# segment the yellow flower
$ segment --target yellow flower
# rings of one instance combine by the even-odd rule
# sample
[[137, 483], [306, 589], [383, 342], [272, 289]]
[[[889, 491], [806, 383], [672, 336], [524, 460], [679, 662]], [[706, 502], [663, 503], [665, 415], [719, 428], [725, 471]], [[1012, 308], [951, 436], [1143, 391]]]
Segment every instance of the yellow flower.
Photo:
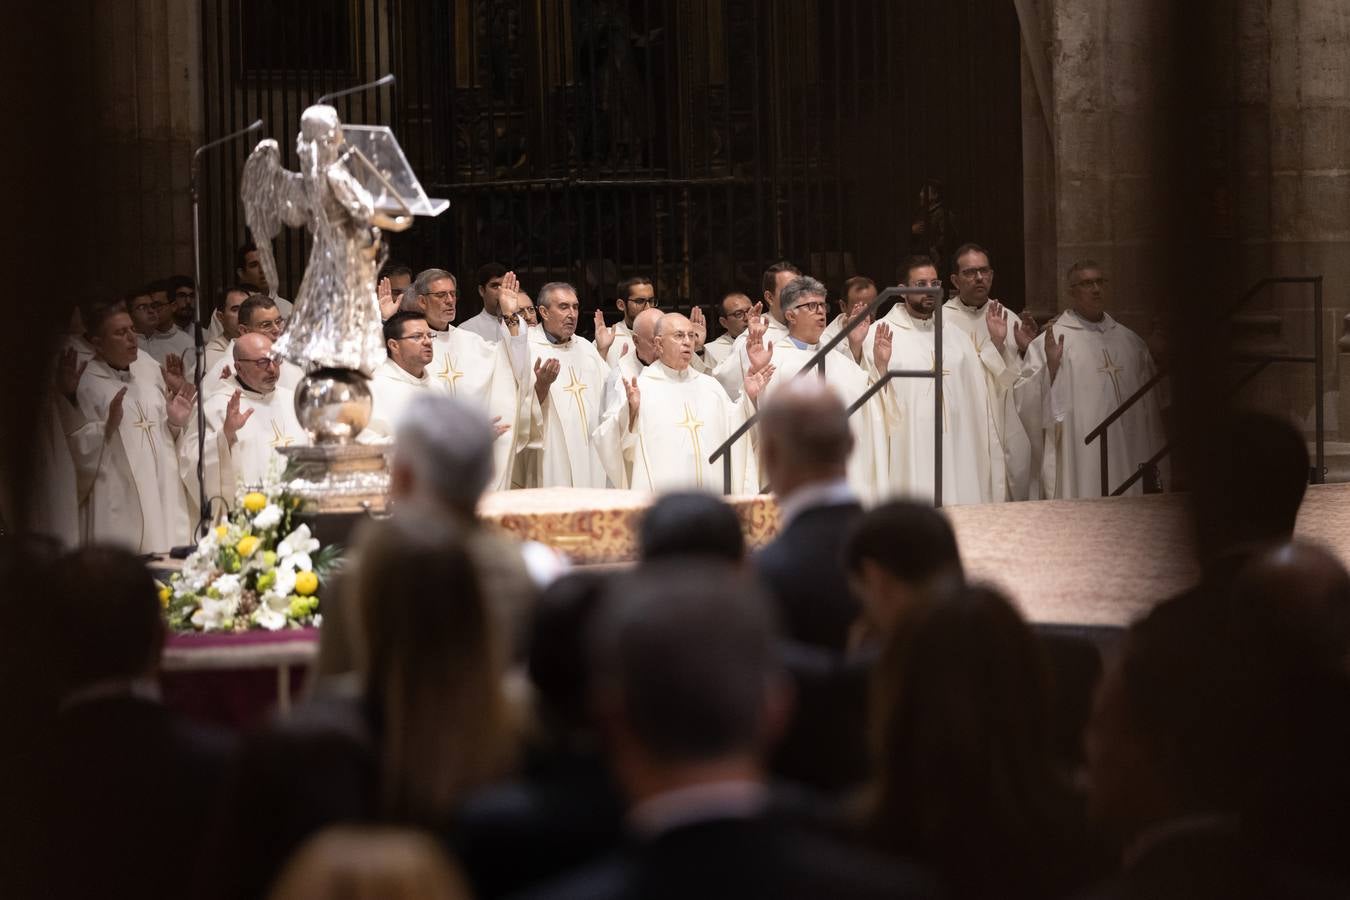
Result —
[[267, 498], [263, 493], [254, 491], [246, 494], [243, 499], [243, 505], [246, 510], [251, 513], [256, 513], [262, 510], [267, 504]]
[[318, 588], [318, 577], [311, 571], [300, 571], [296, 573], [295, 584], [295, 592], [300, 595], [305, 596], [313, 594]]
[[227, 524], [220, 524], [215, 529], [215, 533], [218, 539], [222, 540], [226, 537], [228, 530]]
[[260, 543], [258, 537], [251, 535], [246, 535], [236, 544], [236, 548], [241, 558], [247, 558], [252, 555]]
[[161, 586], [158, 592], [158, 596], [161, 603], [162, 607], [167, 608], [172, 594], [170, 588], [166, 586]]

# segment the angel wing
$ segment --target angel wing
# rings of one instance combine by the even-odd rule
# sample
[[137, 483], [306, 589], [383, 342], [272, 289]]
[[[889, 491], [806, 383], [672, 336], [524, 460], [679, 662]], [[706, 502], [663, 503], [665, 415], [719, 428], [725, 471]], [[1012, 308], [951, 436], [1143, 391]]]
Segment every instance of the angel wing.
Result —
[[260, 264], [273, 296], [279, 283], [271, 242], [281, 231], [283, 226], [299, 227], [307, 224], [310, 212], [303, 186], [303, 178], [299, 173], [286, 170], [281, 162], [279, 147], [275, 140], [267, 139], [259, 142], [249, 156], [243, 168], [240, 193], [246, 221], [258, 251]]

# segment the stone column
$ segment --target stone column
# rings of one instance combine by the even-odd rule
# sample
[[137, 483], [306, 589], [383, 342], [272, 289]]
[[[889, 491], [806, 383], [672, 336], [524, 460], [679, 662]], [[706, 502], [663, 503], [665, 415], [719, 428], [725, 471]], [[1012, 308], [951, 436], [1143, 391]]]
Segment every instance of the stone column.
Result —
[[99, 283], [107, 290], [121, 291], [148, 280], [177, 273], [192, 274], [192, 235], [188, 187], [190, 157], [202, 134], [199, 4], [164, 0], [138, 0], [110, 3], [88, 0], [83, 4], [88, 44], [73, 51], [91, 54], [95, 118], [88, 141], [100, 171], [98, 195], [90, 199], [88, 212], [99, 224], [95, 246], [87, 248]]

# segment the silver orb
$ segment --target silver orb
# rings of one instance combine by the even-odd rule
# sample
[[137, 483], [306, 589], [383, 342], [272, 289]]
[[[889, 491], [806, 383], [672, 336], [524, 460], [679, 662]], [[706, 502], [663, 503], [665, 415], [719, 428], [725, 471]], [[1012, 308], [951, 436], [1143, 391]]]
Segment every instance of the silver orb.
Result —
[[320, 368], [303, 377], [294, 391], [294, 403], [297, 419], [316, 445], [343, 445], [351, 443], [370, 421], [372, 406], [372, 397], [367, 378], [358, 371], [348, 369]]

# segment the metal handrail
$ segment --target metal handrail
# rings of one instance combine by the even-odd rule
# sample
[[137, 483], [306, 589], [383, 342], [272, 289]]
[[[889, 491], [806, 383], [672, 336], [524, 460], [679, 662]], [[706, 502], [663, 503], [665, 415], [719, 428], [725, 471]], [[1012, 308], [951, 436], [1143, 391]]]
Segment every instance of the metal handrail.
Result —
[[[878, 293], [865, 310], [848, 320], [838, 333], [820, 347], [794, 377], [798, 377], [814, 368], [823, 378], [825, 373], [825, 361], [837, 345], [862, 321], [873, 314], [880, 304], [893, 297], [911, 295], [926, 295], [935, 298], [935, 357], [933, 370], [890, 370], [848, 408], [849, 416], [894, 377], [933, 377], [935, 381], [935, 407], [937, 414], [935, 421], [941, 422], [943, 381], [934, 374], [942, 369], [942, 305], [946, 291], [942, 286], [930, 287], [891, 286]], [[709, 456], [708, 463], [715, 463], [719, 457], [723, 460], [724, 494], [731, 494], [732, 476], [730, 448], [756, 424], [760, 414], [757, 409]], [[935, 427], [935, 505], [941, 506], [941, 429]]]
[[[1314, 288], [1314, 351], [1312, 355], [1276, 355], [1244, 354], [1235, 356], [1236, 361], [1258, 361], [1258, 367], [1240, 380], [1233, 390], [1247, 382], [1272, 362], [1310, 363], [1314, 365], [1315, 462], [1313, 483], [1321, 483], [1324, 477], [1325, 459], [1322, 334], [1323, 275], [1311, 276], [1279, 276], [1263, 278], [1257, 282], [1223, 313], [1219, 320], [1231, 318], [1264, 288], [1276, 284], [1312, 284]], [[1162, 369], [1115, 409], [1083, 439], [1086, 446], [1100, 436], [1100, 479], [1102, 496], [1118, 496], [1140, 479], [1146, 468], [1155, 464], [1171, 450], [1167, 444], [1149, 460], [1142, 464], [1131, 477], [1114, 490], [1110, 490], [1108, 467], [1109, 455], [1107, 429], [1170, 373]]]

